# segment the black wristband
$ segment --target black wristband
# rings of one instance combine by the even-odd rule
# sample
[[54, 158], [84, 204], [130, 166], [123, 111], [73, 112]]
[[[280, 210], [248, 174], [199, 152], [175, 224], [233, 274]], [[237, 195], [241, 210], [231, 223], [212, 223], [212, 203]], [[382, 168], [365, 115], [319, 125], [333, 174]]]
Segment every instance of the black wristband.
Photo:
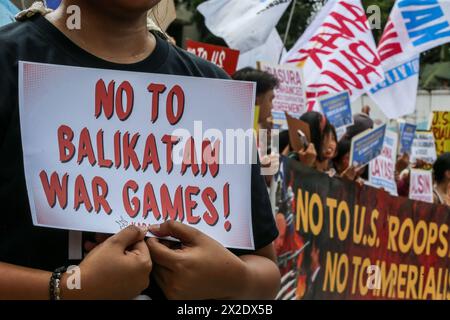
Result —
[[60, 282], [62, 274], [67, 271], [67, 267], [60, 267], [53, 271], [49, 284], [49, 294], [50, 300], [60, 300]]

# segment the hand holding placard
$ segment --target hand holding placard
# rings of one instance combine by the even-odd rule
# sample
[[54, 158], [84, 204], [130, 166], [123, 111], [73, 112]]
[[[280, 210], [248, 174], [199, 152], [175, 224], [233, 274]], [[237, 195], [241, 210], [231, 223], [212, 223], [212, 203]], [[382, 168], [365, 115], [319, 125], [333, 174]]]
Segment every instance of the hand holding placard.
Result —
[[174, 250], [170, 249], [155, 238], [148, 238], [147, 243], [155, 264], [153, 273], [158, 284], [168, 299], [224, 299], [231, 298], [240, 288], [245, 287], [242, 283], [246, 269], [244, 262], [213, 239], [191, 227], [174, 221], [169, 221], [159, 226], [150, 227], [150, 231], [160, 238], [169, 236], [180, 240], [182, 244], [181, 248]]
[[299, 129], [306, 138], [307, 142], [311, 142], [311, 138], [310, 129], [308, 123], [293, 117], [286, 112], [285, 111], [285, 116], [288, 124], [289, 132], [289, 140], [294, 152], [295, 151], [304, 150], [304, 145], [299, 136], [298, 131]]
[[[63, 286], [61, 295], [63, 299], [133, 299], [149, 286], [150, 273], [152, 269], [152, 263], [148, 249], [144, 241], [144, 238], [147, 232], [134, 226], [130, 226], [120, 232], [107, 239], [100, 245], [93, 249], [80, 264], [81, 286], [81, 290], [69, 290]], [[68, 282], [63, 277], [62, 286]], [[126, 283], [122, 279], [127, 279]]]

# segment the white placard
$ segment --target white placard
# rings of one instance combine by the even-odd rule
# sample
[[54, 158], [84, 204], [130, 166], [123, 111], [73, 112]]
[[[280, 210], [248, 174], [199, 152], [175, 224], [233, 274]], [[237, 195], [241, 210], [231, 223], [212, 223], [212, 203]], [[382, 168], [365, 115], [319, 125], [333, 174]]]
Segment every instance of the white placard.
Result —
[[[34, 225], [73, 230], [114, 233], [130, 224], [143, 225], [161, 223], [167, 219], [177, 220], [195, 227], [228, 247], [247, 249], [254, 248], [251, 218], [251, 163], [253, 135], [247, 136], [248, 156], [243, 164], [230, 164], [228, 150], [239, 157], [238, 143], [231, 145], [226, 130], [247, 129], [252, 128], [255, 87], [253, 83], [224, 80], [73, 67], [20, 62], [19, 69], [20, 118], [26, 180]], [[192, 144], [190, 138], [194, 138], [195, 152], [190, 152]], [[201, 161], [217, 158], [229, 161]], [[180, 139], [176, 145], [172, 136]]]

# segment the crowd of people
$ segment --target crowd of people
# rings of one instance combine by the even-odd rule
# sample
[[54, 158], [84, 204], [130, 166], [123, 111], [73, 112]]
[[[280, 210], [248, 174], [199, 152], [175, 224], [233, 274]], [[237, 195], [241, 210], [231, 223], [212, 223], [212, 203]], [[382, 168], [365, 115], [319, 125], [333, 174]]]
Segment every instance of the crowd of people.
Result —
[[[284, 159], [292, 158], [314, 169], [327, 174], [331, 177], [347, 179], [362, 184], [368, 180], [368, 166], [356, 167], [349, 163], [352, 138], [365, 131], [374, 128], [375, 122], [370, 116], [370, 107], [365, 105], [359, 113], [353, 115], [353, 124], [347, 127], [344, 135], [339, 140], [335, 128], [322, 113], [315, 111], [309, 111], [301, 115], [299, 119], [308, 124], [311, 135], [311, 141], [300, 150], [294, 150], [289, 140], [289, 130], [282, 130], [279, 134], [279, 162], [282, 171]], [[434, 164], [418, 159], [413, 163], [410, 162], [410, 155], [406, 153], [397, 155], [397, 162], [395, 168], [395, 177], [399, 196], [408, 197], [409, 189], [409, 172], [410, 168], [421, 169], [433, 169], [434, 186], [433, 190], [435, 203], [450, 206], [450, 153], [444, 153], [438, 157]], [[274, 92], [278, 84], [277, 79], [269, 73], [251, 68], [246, 68], [236, 72], [233, 78], [237, 80], [254, 81], [257, 85], [257, 96], [256, 103], [261, 111], [259, 115], [259, 129], [269, 130], [273, 128], [273, 122], [271, 114]], [[266, 161], [275, 161], [273, 155]], [[268, 156], [263, 154], [262, 158]]]
[[[290, 139], [289, 130], [282, 130], [277, 137], [279, 144], [279, 154], [261, 155], [263, 165], [279, 164], [279, 172], [273, 176], [266, 177], [267, 187], [278, 186], [274, 207], [274, 212], [279, 233], [275, 246], [279, 260], [278, 262], [283, 275], [297, 269], [296, 278], [296, 287], [294, 299], [309, 299], [313, 297], [314, 282], [320, 269], [319, 257], [320, 253], [320, 246], [314, 238], [304, 236], [295, 231], [293, 224], [296, 201], [292, 188], [292, 182], [289, 177], [288, 162], [293, 160], [337, 179], [344, 179], [363, 186], [369, 178], [369, 166], [355, 167], [350, 163], [350, 155], [352, 138], [369, 129], [373, 129], [376, 124], [370, 116], [370, 107], [366, 106], [358, 113], [353, 115], [353, 125], [348, 127], [342, 137], [338, 139], [336, 129], [321, 112], [311, 111], [301, 114], [300, 119], [309, 125], [311, 140], [299, 150], [294, 150]], [[432, 170], [434, 184], [433, 189], [434, 203], [450, 206], [450, 153], [442, 153], [433, 164], [420, 160], [410, 163], [410, 154], [402, 154], [398, 155], [395, 167], [395, 179], [399, 196], [409, 197], [409, 173], [412, 168]], [[258, 120], [259, 128], [270, 129], [274, 127], [271, 116], [272, 101], [262, 97], [274, 97], [274, 91], [277, 86], [277, 79], [269, 73], [251, 68], [247, 68], [237, 72], [233, 78], [240, 80], [253, 81], [257, 83], [258, 93], [257, 103], [262, 111]], [[290, 276], [285, 282], [293, 280], [295, 276]], [[279, 296], [279, 298], [294, 298], [290, 296]], [[290, 257], [285, 259], [286, 255]]]

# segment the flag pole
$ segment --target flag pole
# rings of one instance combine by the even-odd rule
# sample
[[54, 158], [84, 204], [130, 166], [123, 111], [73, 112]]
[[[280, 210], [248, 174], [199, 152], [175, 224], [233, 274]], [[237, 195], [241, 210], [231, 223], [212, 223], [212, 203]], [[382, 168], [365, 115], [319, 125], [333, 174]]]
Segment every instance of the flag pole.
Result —
[[297, 0], [293, 0], [293, 1], [289, 17], [285, 33], [284, 37], [283, 44], [280, 54], [278, 64], [281, 62], [282, 54], [283, 56], [283, 51], [285, 47], [287, 40], [293, 17], [295, 11], [295, 7], [297, 2]]

